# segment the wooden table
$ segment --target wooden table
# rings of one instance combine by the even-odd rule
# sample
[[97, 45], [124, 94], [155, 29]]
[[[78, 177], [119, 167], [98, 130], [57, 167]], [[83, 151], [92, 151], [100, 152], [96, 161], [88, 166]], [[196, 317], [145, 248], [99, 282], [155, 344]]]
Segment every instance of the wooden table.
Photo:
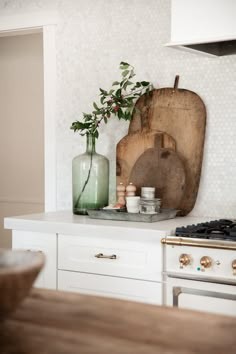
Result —
[[123, 354], [127, 353], [158, 354], [190, 354], [194, 353], [211, 354], [236, 353], [236, 318], [227, 317], [171, 308], [155, 306], [119, 300], [61, 292], [41, 290], [33, 290], [31, 294], [22, 304], [16, 312], [0, 323], [0, 354], [14, 354], [79, 354], [84, 353]]

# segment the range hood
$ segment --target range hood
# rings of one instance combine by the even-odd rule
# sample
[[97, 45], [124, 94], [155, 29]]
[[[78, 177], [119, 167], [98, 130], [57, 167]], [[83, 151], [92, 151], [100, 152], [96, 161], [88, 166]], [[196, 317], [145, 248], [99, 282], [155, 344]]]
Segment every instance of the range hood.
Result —
[[192, 51], [204, 54], [216, 56], [231, 55], [236, 54], [236, 0], [172, 0], [171, 5], [171, 40], [166, 46], [184, 50]]

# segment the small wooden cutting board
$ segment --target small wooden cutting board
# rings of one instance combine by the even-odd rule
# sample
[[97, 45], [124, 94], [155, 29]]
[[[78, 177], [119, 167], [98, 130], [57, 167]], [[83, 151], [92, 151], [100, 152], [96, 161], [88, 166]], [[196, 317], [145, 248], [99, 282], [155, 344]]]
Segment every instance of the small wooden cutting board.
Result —
[[145, 151], [134, 164], [130, 176], [130, 181], [137, 186], [137, 192], [140, 196], [142, 186], [151, 186], [156, 188], [156, 196], [162, 199], [161, 207], [165, 208], [170, 205], [177, 210], [185, 193], [185, 171], [183, 162], [177, 152], [164, 148], [150, 148]]
[[175, 142], [173, 138], [167, 134], [162, 132], [159, 132], [155, 130], [151, 131], [142, 130], [134, 133], [130, 133], [122, 139], [117, 145], [117, 165], [116, 170], [117, 178], [117, 182], [123, 182], [125, 185], [129, 183], [130, 179], [130, 175], [133, 167], [136, 162], [147, 149], [157, 147], [167, 148], [175, 150]]

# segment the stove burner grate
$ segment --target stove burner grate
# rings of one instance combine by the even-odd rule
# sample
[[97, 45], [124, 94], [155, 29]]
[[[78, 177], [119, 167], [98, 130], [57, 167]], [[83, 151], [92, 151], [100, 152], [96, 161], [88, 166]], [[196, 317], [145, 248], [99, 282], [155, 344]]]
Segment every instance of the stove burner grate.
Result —
[[223, 240], [236, 241], [236, 222], [232, 220], [224, 219], [221, 219], [208, 222], [192, 225], [177, 227], [175, 234], [177, 236], [193, 238], [206, 239]]

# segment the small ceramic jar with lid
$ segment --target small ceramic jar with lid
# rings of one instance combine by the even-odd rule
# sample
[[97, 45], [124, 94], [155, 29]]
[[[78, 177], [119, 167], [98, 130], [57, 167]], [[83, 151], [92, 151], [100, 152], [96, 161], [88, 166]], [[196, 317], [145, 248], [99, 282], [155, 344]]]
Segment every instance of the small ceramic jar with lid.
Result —
[[151, 199], [155, 198], [155, 187], [141, 187], [141, 197], [144, 198]]

